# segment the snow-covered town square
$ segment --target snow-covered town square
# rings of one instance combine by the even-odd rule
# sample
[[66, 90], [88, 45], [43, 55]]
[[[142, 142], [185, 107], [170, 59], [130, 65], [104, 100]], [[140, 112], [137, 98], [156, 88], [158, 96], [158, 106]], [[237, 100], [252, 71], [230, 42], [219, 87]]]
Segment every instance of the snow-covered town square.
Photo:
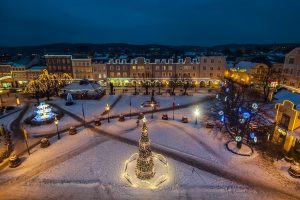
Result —
[[0, 200], [300, 200], [300, 0], [105, 0], [0, 0]]
[[[70, 91], [64, 98], [52, 96], [49, 101], [46, 97], [39, 99], [22, 99], [15, 112], [0, 119], [4, 126], [3, 130], [21, 134], [11, 136], [15, 139], [14, 150], [11, 155], [1, 163], [0, 190], [1, 199], [192, 199], [299, 199], [299, 180], [290, 176], [288, 170], [291, 164], [283, 158], [269, 156], [261, 147], [267, 143], [259, 133], [252, 138], [241, 136], [242, 146], [238, 147], [238, 139], [229, 134], [230, 128], [224, 125], [230, 116], [226, 114], [219, 99], [226, 98], [230, 102], [230, 96], [221, 97], [233, 89], [229, 82], [220, 89], [175, 90], [176, 95], [170, 95], [163, 90], [159, 95], [156, 87], [144, 92], [144, 88], [132, 88], [133, 92], [113, 89], [111, 94], [107, 93], [98, 99], [73, 99]], [[257, 111], [261, 105], [253, 102], [251, 115], [263, 115]], [[67, 88], [90, 87], [91, 83], [85, 84], [71, 83]], [[263, 116], [268, 120], [276, 112], [271, 110]], [[250, 111], [244, 111], [242, 119], [247, 120]], [[283, 96], [288, 91], [281, 91], [276, 94]], [[100, 93], [103, 88], [96, 84], [93, 88], [97, 86]], [[140, 91], [135, 95], [134, 90]]]

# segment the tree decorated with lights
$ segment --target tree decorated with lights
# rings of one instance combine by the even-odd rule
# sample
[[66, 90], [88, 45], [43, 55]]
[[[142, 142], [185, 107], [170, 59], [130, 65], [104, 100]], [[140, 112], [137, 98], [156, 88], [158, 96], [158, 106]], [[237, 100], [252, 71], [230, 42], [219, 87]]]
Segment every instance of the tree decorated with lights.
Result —
[[41, 74], [39, 75], [38, 79], [30, 81], [28, 85], [26, 86], [25, 91], [27, 93], [33, 93], [38, 102], [39, 102], [39, 98], [41, 97], [41, 94], [46, 95], [47, 99], [49, 100], [52, 93], [55, 92], [57, 96], [58, 95], [58, 91], [59, 89], [67, 84], [70, 84], [72, 81], [72, 77], [69, 75], [65, 73], [61, 74], [56, 74], [50, 73], [49, 74], [47, 70], [43, 70]]
[[243, 140], [245, 136], [254, 140], [254, 141], [258, 141], [252, 128], [254, 122], [258, 116], [256, 114], [258, 110], [258, 105], [252, 101], [246, 100], [245, 95], [249, 86], [242, 86], [228, 80], [222, 86], [219, 94], [217, 94], [217, 98], [219, 101], [222, 108], [218, 112], [221, 121], [224, 125], [226, 129], [234, 138], [237, 143], [237, 147], [240, 148], [242, 147]]
[[146, 180], [151, 179], [155, 174], [154, 168], [153, 155], [150, 146], [150, 140], [148, 134], [148, 129], [146, 124], [146, 120], [144, 117], [143, 122], [142, 131], [141, 136], [139, 142], [139, 150], [137, 162], [135, 170], [136, 175], [139, 179]]
[[54, 74], [50, 73], [49, 74], [47, 70], [43, 70], [42, 74], [40, 74], [39, 78], [38, 78], [43, 85], [44, 89], [44, 92], [47, 98], [47, 100], [50, 100], [51, 93], [56, 86], [57, 82], [56, 83]]
[[44, 87], [44, 86], [41, 81], [37, 79], [38, 80], [33, 80], [28, 83], [25, 89], [25, 93], [33, 94], [35, 99], [36, 99], [38, 103], [42, 93], [43, 93], [45, 88]]

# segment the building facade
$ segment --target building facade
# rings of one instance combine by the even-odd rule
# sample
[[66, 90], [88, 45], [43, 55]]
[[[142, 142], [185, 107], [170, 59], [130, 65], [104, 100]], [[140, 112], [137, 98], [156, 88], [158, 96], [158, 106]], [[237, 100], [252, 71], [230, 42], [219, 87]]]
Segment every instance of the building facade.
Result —
[[0, 87], [5, 88], [11, 87], [12, 78], [11, 75], [11, 64], [0, 64]]
[[86, 58], [84, 59], [72, 59], [72, 66], [73, 72], [72, 72], [74, 80], [75, 79], [93, 79], [93, 70], [92, 63], [90, 58]]
[[268, 71], [270, 70], [268, 66], [266, 64], [262, 63], [255, 63], [247, 61], [241, 61], [238, 63], [233, 67], [229, 69], [225, 70], [224, 74], [226, 78], [229, 78], [239, 83], [244, 84], [248, 84], [259, 83], [262, 78], [267, 75]]
[[107, 77], [107, 68], [106, 63], [102, 63], [96, 62], [97, 63], [92, 63], [92, 69], [93, 75], [93, 79], [97, 81], [105, 81]]
[[283, 68], [284, 83], [289, 86], [300, 88], [300, 47], [294, 49], [285, 56], [285, 60]]
[[49, 73], [67, 73], [73, 77], [72, 60], [72, 56], [70, 55], [45, 55], [45, 62], [46, 60], [47, 69]]
[[182, 82], [183, 81], [188, 80], [192, 82], [196, 85], [210, 85], [218, 83], [223, 77], [224, 72], [226, 63], [226, 58], [222, 56], [215, 56], [213, 57], [203, 57], [196, 59], [192, 59], [188, 57], [184, 59], [180, 59], [175, 62], [171, 59], [155, 59], [154, 62], [150, 62], [150, 60], [140, 57], [133, 59], [129, 61], [116, 59], [117, 60], [110, 60], [107, 64], [107, 75], [108, 81], [112, 82], [116, 85], [126, 85], [126, 83], [133, 84], [133, 81], [140, 83], [146, 80], [153, 82], [163, 82], [167, 84], [171, 79], [175, 79]]
[[299, 131], [300, 123], [300, 112], [296, 107], [296, 105], [292, 102], [288, 100], [285, 100], [281, 103], [279, 103], [275, 105], [276, 112], [276, 116], [275, 119], [276, 125], [272, 139], [273, 142], [282, 145], [283, 148], [285, 152], [289, 152], [293, 147], [296, 150], [300, 150], [300, 129]]

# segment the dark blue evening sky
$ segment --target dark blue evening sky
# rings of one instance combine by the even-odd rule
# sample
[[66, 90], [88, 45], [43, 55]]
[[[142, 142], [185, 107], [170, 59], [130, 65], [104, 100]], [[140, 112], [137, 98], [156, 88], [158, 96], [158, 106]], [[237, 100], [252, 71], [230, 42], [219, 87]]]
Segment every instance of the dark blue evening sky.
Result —
[[139, 44], [147, 44], [152, 43], [178, 45], [210, 45], [232, 43], [259, 43], [300, 42], [300, 0], [294, 0], [105, 0], [0, 0], [0, 46], [32, 45], [41, 44], [63, 42], [81, 43], [85, 42], [94, 43], [102, 43], [119, 42]]

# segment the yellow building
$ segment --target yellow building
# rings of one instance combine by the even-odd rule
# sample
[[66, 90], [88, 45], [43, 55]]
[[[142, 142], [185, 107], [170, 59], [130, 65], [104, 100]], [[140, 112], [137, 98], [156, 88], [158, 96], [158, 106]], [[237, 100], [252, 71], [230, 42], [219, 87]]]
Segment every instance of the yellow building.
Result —
[[224, 75], [225, 77], [233, 80], [241, 84], [246, 84], [246, 85], [255, 83], [256, 82], [257, 82], [268, 73], [269, 68], [266, 64], [260, 63], [255, 63], [247, 61], [241, 61], [238, 63], [233, 67], [229, 69], [225, 70]]
[[276, 113], [275, 122], [276, 120], [276, 128], [275, 128], [272, 140], [275, 143], [279, 144], [283, 144], [283, 148], [285, 152], [289, 152], [292, 148], [300, 149], [300, 145], [296, 145], [296, 143], [299, 144], [300, 138], [300, 129], [298, 129], [300, 126], [300, 111], [296, 109], [296, 108], [295, 104], [288, 100], [284, 100], [283, 103], [278, 103], [275, 105]]
[[247, 73], [248, 72], [244, 69], [230, 68], [231, 69], [226, 69], [224, 72], [224, 77], [232, 80], [241, 84], [243, 84], [248, 85], [253, 83], [253, 76]]

